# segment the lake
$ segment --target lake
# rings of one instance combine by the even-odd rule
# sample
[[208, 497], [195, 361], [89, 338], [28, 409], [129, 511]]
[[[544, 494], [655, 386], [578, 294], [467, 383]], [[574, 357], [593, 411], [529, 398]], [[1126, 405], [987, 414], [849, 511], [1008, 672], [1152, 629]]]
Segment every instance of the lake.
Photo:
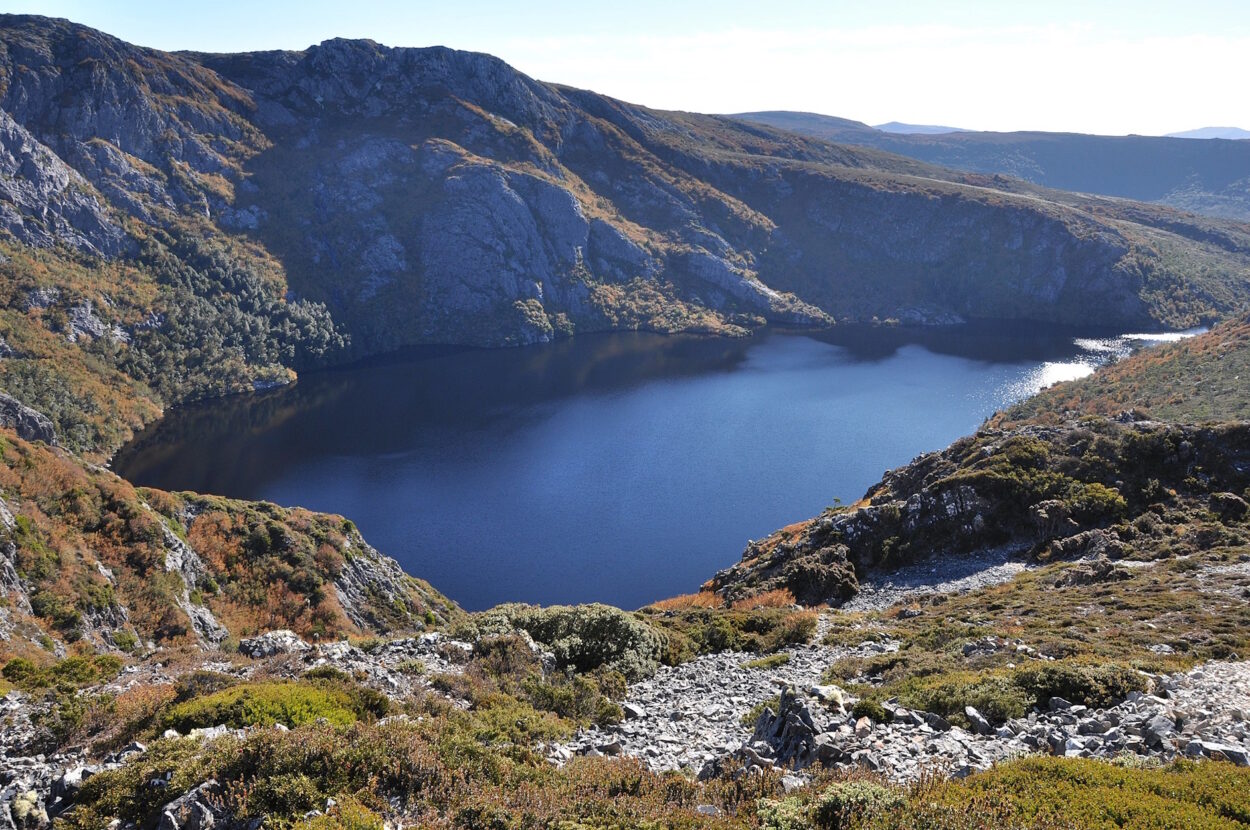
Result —
[[371, 543], [472, 611], [505, 601], [556, 603], [602, 601], [629, 608], [698, 588], [701, 582], [737, 560], [748, 540], [862, 495], [885, 471], [975, 430], [989, 414], [1049, 383], [1080, 376], [1142, 341], [1097, 333], [978, 325], [925, 331], [846, 327], [813, 335], [767, 333], [741, 340], [632, 333], [589, 335], [548, 345], [502, 350], [421, 350], [343, 369], [306, 374], [289, 388], [176, 409], [117, 454], [113, 469], [136, 484], [174, 490], [192, 490], [340, 513], [354, 520]]

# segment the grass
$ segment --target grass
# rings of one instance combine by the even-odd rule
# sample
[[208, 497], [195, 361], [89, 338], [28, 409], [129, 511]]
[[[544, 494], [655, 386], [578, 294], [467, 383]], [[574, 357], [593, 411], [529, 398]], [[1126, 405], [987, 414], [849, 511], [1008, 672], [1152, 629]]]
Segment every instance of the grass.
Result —
[[742, 668], [766, 670], [780, 667], [788, 664], [791, 660], [791, 655], [787, 653], [774, 653], [761, 658], [745, 662], [741, 664]]
[[999, 427], [1025, 422], [1053, 422], [1072, 415], [1114, 415], [1125, 410], [1137, 410], [1157, 419], [1182, 422], [1202, 422], [1250, 419], [1250, 400], [1246, 380], [1250, 380], [1250, 317], [1243, 315], [1214, 327], [1211, 331], [1193, 338], [1144, 350], [1098, 371], [1084, 379], [1059, 384], [1008, 409], [990, 422]]

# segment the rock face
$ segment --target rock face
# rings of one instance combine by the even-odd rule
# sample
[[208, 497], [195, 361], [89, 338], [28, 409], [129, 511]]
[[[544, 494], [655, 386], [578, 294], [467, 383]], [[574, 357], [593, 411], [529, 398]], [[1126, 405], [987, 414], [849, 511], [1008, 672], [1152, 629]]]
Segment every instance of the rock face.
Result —
[[44, 248], [59, 242], [85, 252], [112, 255], [122, 250], [124, 237], [120, 227], [111, 218], [104, 200], [94, 195], [85, 179], [35, 138], [6, 112], [0, 110], [0, 225], [25, 244]]
[[1243, 424], [1206, 428], [1127, 420], [1098, 423], [1076, 422], [1054, 427], [1030, 426], [1012, 430], [986, 430], [885, 474], [860, 503], [783, 530], [748, 546], [740, 562], [716, 575], [708, 585], [731, 599], [784, 587], [805, 604], [842, 603], [859, 593], [859, 580], [875, 569], [948, 558], [951, 553], [978, 552], [979, 561], [1009, 578], [1012, 558], [1032, 553], [1058, 559], [1088, 558], [1088, 563], [1063, 575], [1068, 584], [1117, 581], [1128, 574], [1113, 561], [1124, 556], [1127, 545], [1105, 526], [1146, 511], [1160, 485], [1204, 508], [1213, 503], [1233, 521], [1239, 520], [1239, 505], [1225, 494], [1206, 495], [1207, 481], [1240, 490], [1250, 483], [1250, 430]]
[[[524, 344], [589, 330], [641, 328], [739, 333], [760, 323], [823, 324], [834, 318], [892, 317], [917, 323], [958, 321], [973, 316], [1110, 324], [1188, 323], [1250, 299], [1250, 288], [1236, 279], [1212, 291], [1208, 274], [1236, 272], [1250, 264], [1250, 237], [1244, 228], [1146, 206], [1111, 204], [1024, 185], [1020, 181], [957, 173], [877, 151], [847, 147], [721, 118], [660, 112], [533, 80], [492, 57], [440, 48], [394, 50], [369, 41], [331, 40], [303, 51], [226, 55], [171, 54], [135, 47], [99, 32], [46, 18], [5, 15], [0, 28], [0, 224], [28, 245], [65, 245], [106, 257], [126, 256], [135, 245], [120, 230], [124, 216], [159, 227], [188, 222], [261, 246], [280, 261], [294, 295], [327, 305], [362, 355], [417, 343]], [[1173, 290], [1193, 301], [1183, 313], [1158, 299]], [[1192, 254], [1222, 266], [1195, 270], [1181, 261]]]
[[20, 438], [29, 441], [41, 441], [53, 445], [57, 443], [54, 426], [49, 418], [6, 394], [0, 393], [0, 426], [15, 430]]

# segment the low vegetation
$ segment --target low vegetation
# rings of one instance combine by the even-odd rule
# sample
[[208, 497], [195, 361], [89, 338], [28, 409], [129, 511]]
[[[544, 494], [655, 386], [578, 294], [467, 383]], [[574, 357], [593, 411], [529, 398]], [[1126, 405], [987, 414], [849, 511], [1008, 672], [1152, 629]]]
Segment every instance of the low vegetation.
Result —
[[[56, 449], [22, 441], [0, 437], [0, 492], [14, 519], [10, 527], [0, 526], [0, 541], [14, 544], [13, 566], [29, 596], [30, 614], [11, 598], [10, 619], [20, 634], [0, 643], [0, 658], [22, 656], [41, 666], [51, 661], [53, 644], [83, 641], [93, 649], [127, 653], [141, 652], [148, 643], [168, 645], [194, 643], [198, 639], [186, 609], [196, 605], [209, 610], [233, 639], [271, 628], [291, 628], [306, 636], [334, 637], [361, 632], [339, 600], [334, 581], [353, 557], [374, 555], [352, 525], [340, 517], [265, 504], [142, 489]], [[376, 629], [417, 630], [457, 617], [459, 609], [422, 581], [403, 576], [392, 595], [369, 597], [357, 612], [368, 615]], [[181, 569], [166, 567], [169, 560], [182, 561]]]
[[1000, 427], [1026, 422], [1052, 423], [1074, 415], [1114, 415], [1131, 409], [1157, 419], [1176, 422], [1202, 422], [1250, 419], [1250, 399], [1243, 378], [1250, 379], [1250, 317], [1242, 315], [1194, 338], [1146, 349], [1080, 380], [1056, 385], [996, 416], [990, 423]]
[[[287, 732], [268, 729], [206, 745], [190, 739], [162, 739], [120, 770], [96, 775], [84, 784], [79, 807], [65, 818], [65, 828], [95, 829], [116, 817], [140, 823], [154, 822], [169, 793], [184, 791], [210, 779], [216, 782], [213, 796], [243, 818], [267, 816], [267, 826], [313, 828], [381, 827], [382, 816], [398, 814], [417, 825], [455, 828], [594, 827], [711, 827], [792, 830], [923, 828], [958, 830], [1193, 827], [1235, 830], [1250, 824], [1250, 771], [1214, 761], [1146, 768], [1072, 759], [1023, 759], [961, 781], [928, 780], [911, 787], [891, 785], [864, 774], [821, 774], [813, 786], [787, 797], [776, 775], [723, 777], [699, 784], [677, 773], [656, 775], [630, 759], [576, 759], [558, 770], [497, 731], [483, 712], [458, 712], [427, 699], [423, 718], [347, 725], [306, 725]], [[324, 809], [328, 798], [338, 803], [327, 818], [303, 819], [307, 811]], [[149, 782], [169, 775], [169, 786], [156, 790]]]

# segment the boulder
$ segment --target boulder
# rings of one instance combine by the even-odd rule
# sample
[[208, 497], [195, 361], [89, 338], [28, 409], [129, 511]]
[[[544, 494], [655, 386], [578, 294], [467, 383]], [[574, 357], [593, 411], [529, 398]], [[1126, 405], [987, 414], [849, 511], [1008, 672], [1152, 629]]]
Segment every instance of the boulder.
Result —
[[239, 643], [239, 652], [246, 656], [259, 659], [285, 654], [303, 654], [311, 651], [312, 647], [293, 632], [289, 630], [281, 629], [271, 631], [256, 637], [244, 639]]

